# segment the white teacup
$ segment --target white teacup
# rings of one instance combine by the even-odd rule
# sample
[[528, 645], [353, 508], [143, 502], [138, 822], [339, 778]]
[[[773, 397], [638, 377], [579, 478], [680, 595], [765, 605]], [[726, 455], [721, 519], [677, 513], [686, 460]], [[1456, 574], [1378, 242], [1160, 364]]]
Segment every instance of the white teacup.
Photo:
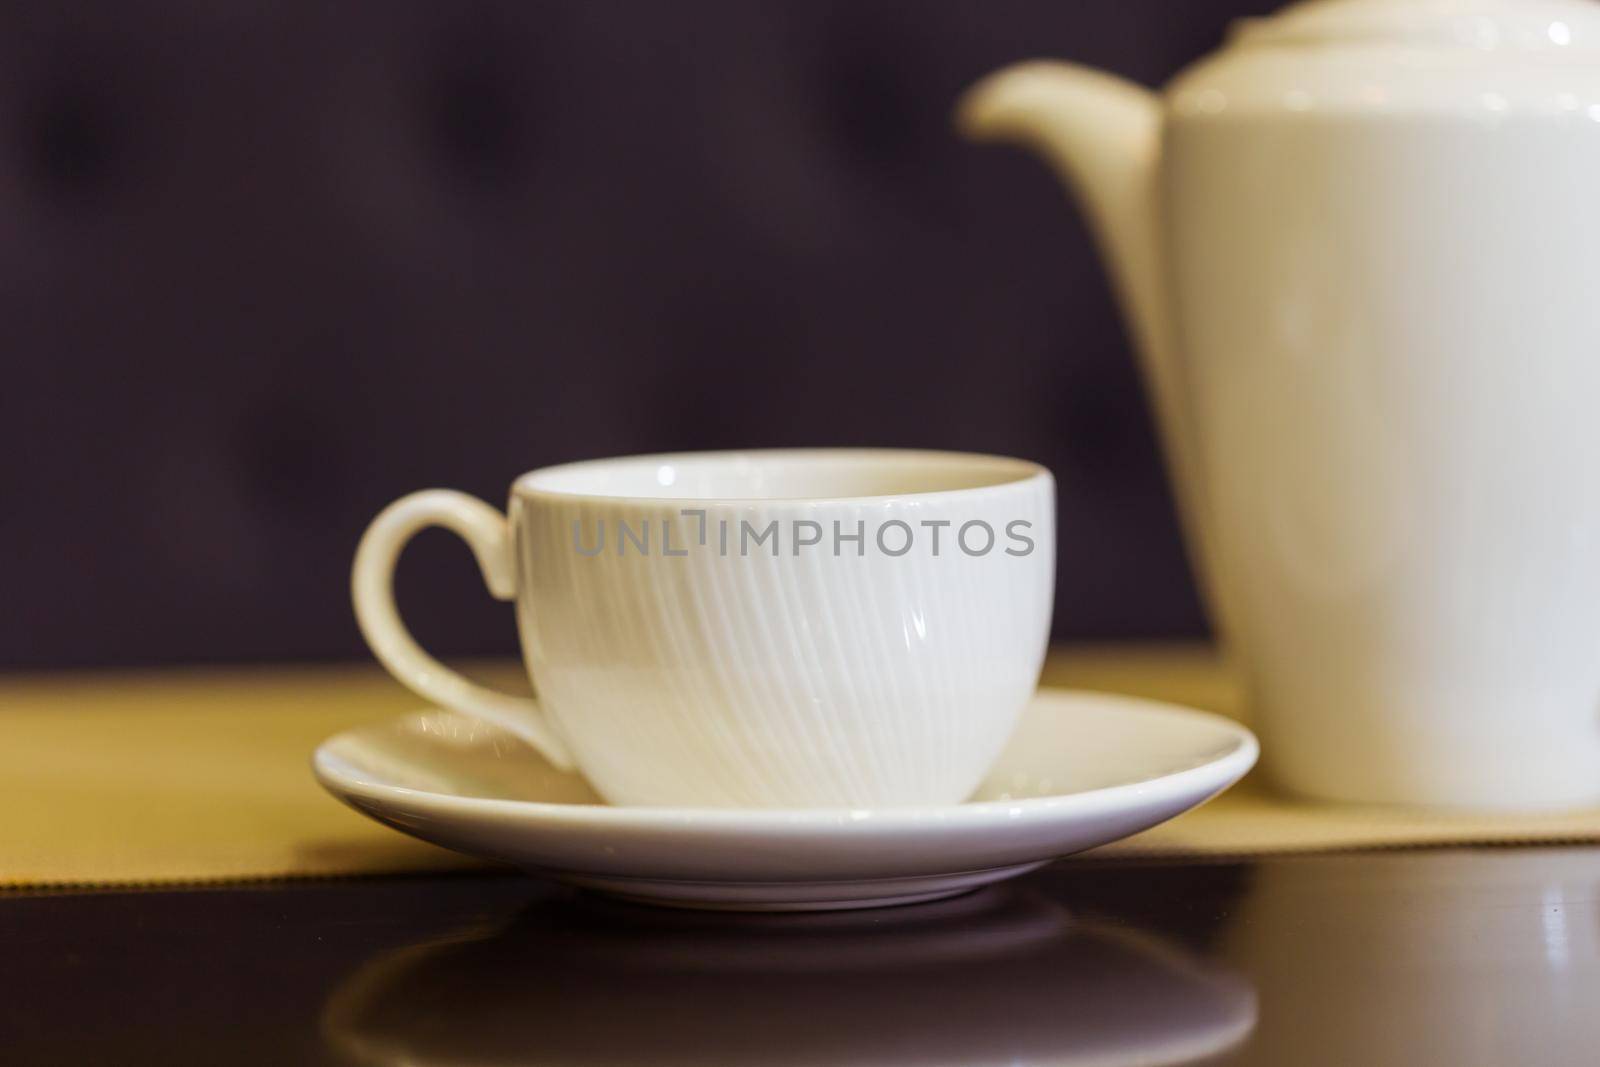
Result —
[[[508, 519], [478, 499], [443, 489], [406, 496], [379, 515], [362, 539], [352, 576], [356, 614], [370, 648], [398, 680], [429, 701], [514, 729], [561, 767], [577, 766], [610, 803], [630, 805], [852, 807], [960, 802], [974, 789], [1001, 749], [1036, 685], [1048, 637], [1053, 597], [1054, 483], [1047, 469], [1016, 459], [951, 453], [883, 450], [801, 450], [663, 455], [575, 463], [528, 473], [513, 484]], [[392, 593], [392, 568], [409, 537], [435, 524], [455, 531], [473, 547], [493, 595], [515, 602], [524, 655], [539, 701], [484, 689], [440, 664], [415, 643], [398, 617]]]

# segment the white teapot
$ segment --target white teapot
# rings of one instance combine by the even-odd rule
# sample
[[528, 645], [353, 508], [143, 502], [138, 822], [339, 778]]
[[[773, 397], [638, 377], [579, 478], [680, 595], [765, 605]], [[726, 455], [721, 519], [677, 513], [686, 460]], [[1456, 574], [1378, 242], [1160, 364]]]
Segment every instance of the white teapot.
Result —
[[1239, 670], [1269, 773], [1290, 790], [1326, 799], [1505, 808], [1555, 808], [1600, 803], [1600, 5], [1586, 0], [1317, 0], [1235, 26], [1228, 46], [1185, 72], [1162, 94], [1073, 65], [1032, 61], [988, 77], [962, 100], [960, 122], [972, 135], [1023, 141], [1040, 150], [1084, 203], [1139, 343], [1189, 538], [1220, 633]]

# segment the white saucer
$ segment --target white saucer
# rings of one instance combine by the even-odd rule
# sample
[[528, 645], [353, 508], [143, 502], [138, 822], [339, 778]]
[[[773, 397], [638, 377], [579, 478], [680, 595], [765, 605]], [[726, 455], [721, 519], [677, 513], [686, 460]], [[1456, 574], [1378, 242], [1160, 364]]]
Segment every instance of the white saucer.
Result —
[[1011, 742], [972, 801], [958, 805], [850, 810], [697, 809], [606, 806], [580, 777], [556, 771], [524, 743], [500, 729], [446, 711], [432, 710], [337, 735], [318, 747], [312, 766], [323, 787], [356, 809], [388, 825], [444, 847], [507, 862], [560, 881], [639, 901], [687, 907], [745, 910], [812, 910], [889, 905], [935, 899], [1018, 875], [1062, 856], [1118, 840], [1194, 807], [1237, 781], [1256, 761], [1258, 746], [1250, 731], [1220, 716], [1128, 697], [1064, 690], [1041, 690], [1027, 710]]

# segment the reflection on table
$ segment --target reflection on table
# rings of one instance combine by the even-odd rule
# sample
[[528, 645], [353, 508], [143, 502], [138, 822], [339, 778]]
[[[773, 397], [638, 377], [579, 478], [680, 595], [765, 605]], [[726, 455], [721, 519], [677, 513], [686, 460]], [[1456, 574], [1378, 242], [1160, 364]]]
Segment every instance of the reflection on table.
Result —
[[758, 917], [671, 912], [609, 903], [516, 875], [351, 881], [201, 890], [1, 896], [0, 1055], [6, 1066], [76, 1064], [160, 1065], [543, 1064], [852, 1065], [1174, 1063], [1201, 1056], [1211, 1067], [1567, 1067], [1595, 1062], [1600, 1020], [1600, 849], [1507, 848], [1266, 858], [1232, 863], [1076, 861], [1045, 868], [1009, 887], [930, 905], [861, 913]]
[[881, 911], [771, 916], [716, 915], [658, 910], [586, 898], [537, 904], [491, 935], [424, 944], [381, 955], [342, 983], [329, 1000], [324, 1027], [334, 1045], [366, 1063], [413, 1066], [430, 1064], [769, 1065], [1095, 1064], [1178, 1064], [1213, 1055], [1242, 1041], [1255, 1022], [1255, 994], [1248, 983], [1155, 936], [1073, 918], [1059, 903], [1027, 890], [996, 888], [946, 902]]

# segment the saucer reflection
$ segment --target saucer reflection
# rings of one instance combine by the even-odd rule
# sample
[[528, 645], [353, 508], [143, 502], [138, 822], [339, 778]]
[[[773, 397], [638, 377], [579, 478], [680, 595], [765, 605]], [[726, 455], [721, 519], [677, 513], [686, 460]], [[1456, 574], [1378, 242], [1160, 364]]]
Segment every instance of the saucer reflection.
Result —
[[414, 946], [372, 960], [335, 990], [325, 1009], [325, 1034], [342, 1052], [371, 1064], [600, 1065], [844, 1064], [883, 1067], [958, 1064], [1054, 1065], [1179, 1064], [1216, 1054], [1240, 1042], [1255, 1026], [1256, 998], [1251, 986], [1145, 934], [1070, 919], [1058, 905], [1023, 889], [997, 888], [950, 901], [887, 911], [778, 916], [723, 916], [654, 910], [584, 898], [538, 905], [497, 933]]

